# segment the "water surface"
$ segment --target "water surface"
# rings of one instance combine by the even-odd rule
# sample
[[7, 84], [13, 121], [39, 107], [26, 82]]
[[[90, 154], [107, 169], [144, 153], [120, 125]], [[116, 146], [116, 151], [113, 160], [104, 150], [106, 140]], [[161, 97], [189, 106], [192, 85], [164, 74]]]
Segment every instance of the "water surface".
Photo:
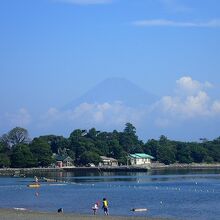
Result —
[[[0, 177], [0, 207], [4, 207], [9, 208], [13, 207], [26, 208], [31, 210], [50, 211], [57, 211], [61, 206], [65, 212], [88, 214], [92, 213], [91, 208], [96, 201], [102, 201], [103, 196], [107, 198], [109, 202], [110, 210], [110, 215], [123, 215], [127, 216], [132, 215], [156, 217], [167, 217], [177, 219], [207, 220], [219, 220], [220, 212], [219, 206], [220, 202], [220, 179], [219, 170], [188, 170], [180, 171], [175, 170], [171, 171], [156, 171], [145, 173], [90, 173], [86, 172], [68, 173], [39, 173], [39, 176], [43, 176], [58, 179], [57, 183], [41, 183], [40, 189], [31, 189], [26, 186], [34, 179], [31, 175], [25, 178]], [[147, 212], [136, 213], [129, 211], [133, 208], [148, 208]], [[103, 215], [103, 211], [100, 207], [98, 214]]]

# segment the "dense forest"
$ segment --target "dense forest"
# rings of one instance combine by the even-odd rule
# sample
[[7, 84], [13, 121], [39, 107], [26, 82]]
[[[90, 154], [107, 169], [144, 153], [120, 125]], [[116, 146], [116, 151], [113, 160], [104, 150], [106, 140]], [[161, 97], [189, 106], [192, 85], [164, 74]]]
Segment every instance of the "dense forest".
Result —
[[154, 157], [156, 161], [166, 164], [179, 163], [215, 163], [220, 162], [220, 137], [217, 138], [211, 141], [204, 139], [199, 142], [185, 142], [170, 140], [162, 134], [158, 140], [152, 139], [149, 140], [145, 143], [139, 139], [136, 133], [136, 129], [131, 123], [127, 123], [123, 131], [119, 132], [115, 130], [111, 132], [107, 132], [97, 131], [94, 127], [87, 131], [88, 130], [83, 130], [77, 129], [72, 132], [68, 138], [62, 136], [48, 135], [36, 137], [32, 140], [29, 138], [28, 131], [23, 128], [17, 127], [0, 137], [0, 167], [15, 167], [19, 168], [24, 167], [47, 167], [54, 163], [55, 159], [54, 155], [69, 156], [74, 160], [74, 166], [84, 166], [89, 163], [93, 163], [97, 165], [100, 161], [100, 156], [105, 156], [112, 157], [118, 160], [120, 164], [126, 164], [128, 154], [133, 153], [147, 153]]

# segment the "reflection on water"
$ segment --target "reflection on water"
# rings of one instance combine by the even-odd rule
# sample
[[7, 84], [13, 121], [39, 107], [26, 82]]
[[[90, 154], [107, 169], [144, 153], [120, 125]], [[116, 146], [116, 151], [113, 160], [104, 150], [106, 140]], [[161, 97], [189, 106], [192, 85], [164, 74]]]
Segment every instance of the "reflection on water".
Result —
[[220, 169], [203, 169], [196, 168], [192, 169], [172, 169], [156, 170], [151, 170], [150, 169], [149, 174], [154, 175], [173, 175], [178, 174], [176, 175], [183, 174], [181, 175], [192, 174], [220, 174]]
[[[26, 185], [32, 181], [35, 174], [25, 178], [0, 178], [0, 196], [5, 199], [0, 201], [0, 207], [22, 207], [34, 210], [56, 211], [58, 208], [63, 207], [65, 212], [74, 212], [78, 213], [91, 214], [91, 208], [94, 202], [101, 201], [103, 197], [107, 197], [109, 201], [111, 215], [135, 215], [155, 217], [168, 217], [181, 219], [204, 220], [219, 220], [220, 212], [218, 205], [220, 202], [220, 179], [219, 170], [171, 170], [156, 171], [154, 170], [146, 173], [122, 172], [114, 172], [110, 173], [106, 172], [55, 172], [47, 173], [41, 172], [37, 174], [39, 176], [58, 180], [54, 183], [46, 182], [42, 182], [39, 189], [28, 189]], [[149, 211], [142, 213], [134, 213], [129, 210], [133, 208], [147, 208]], [[102, 215], [102, 210], [100, 209], [97, 214]]]
[[174, 169], [172, 170], [150, 170], [147, 172], [106, 172], [92, 171], [90, 172], [86, 171], [64, 172], [53, 172], [49, 173], [45, 172], [40, 172], [36, 174], [40, 177], [44, 177], [59, 180], [57, 181], [77, 182], [75, 183], [86, 182], [110, 182], [119, 181], [142, 182], [166, 181], [173, 181], [178, 180], [180, 181], [185, 179], [196, 178], [202, 179], [211, 178], [219, 178], [220, 174], [220, 170], [218, 169]]

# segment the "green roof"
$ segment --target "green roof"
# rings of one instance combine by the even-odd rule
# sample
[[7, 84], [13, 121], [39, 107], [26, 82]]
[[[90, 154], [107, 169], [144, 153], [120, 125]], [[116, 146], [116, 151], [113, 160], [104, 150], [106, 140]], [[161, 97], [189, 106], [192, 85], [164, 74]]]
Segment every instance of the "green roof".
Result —
[[142, 159], [146, 158], [150, 159], [154, 159], [155, 158], [150, 155], [143, 153], [136, 153], [134, 154], [130, 154], [129, 156], [133, 158], [138, 158]]

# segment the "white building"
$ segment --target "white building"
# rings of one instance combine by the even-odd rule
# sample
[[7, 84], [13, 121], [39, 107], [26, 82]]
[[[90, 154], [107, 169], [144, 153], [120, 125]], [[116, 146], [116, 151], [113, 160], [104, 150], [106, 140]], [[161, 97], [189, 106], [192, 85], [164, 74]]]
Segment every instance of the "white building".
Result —
[[151, 160], [155, 158], [150, 155], [143, 153], [136, 153], [134, 154], [130, 154], [128, 157], [130, 164], [131, 165], [147, 165], [151, 164]]
[[101, 160], [102, 160], [99, 164], [99, 166], [118, 166], [118, 161], [116, 159], [104, 156], [100, 156]]

